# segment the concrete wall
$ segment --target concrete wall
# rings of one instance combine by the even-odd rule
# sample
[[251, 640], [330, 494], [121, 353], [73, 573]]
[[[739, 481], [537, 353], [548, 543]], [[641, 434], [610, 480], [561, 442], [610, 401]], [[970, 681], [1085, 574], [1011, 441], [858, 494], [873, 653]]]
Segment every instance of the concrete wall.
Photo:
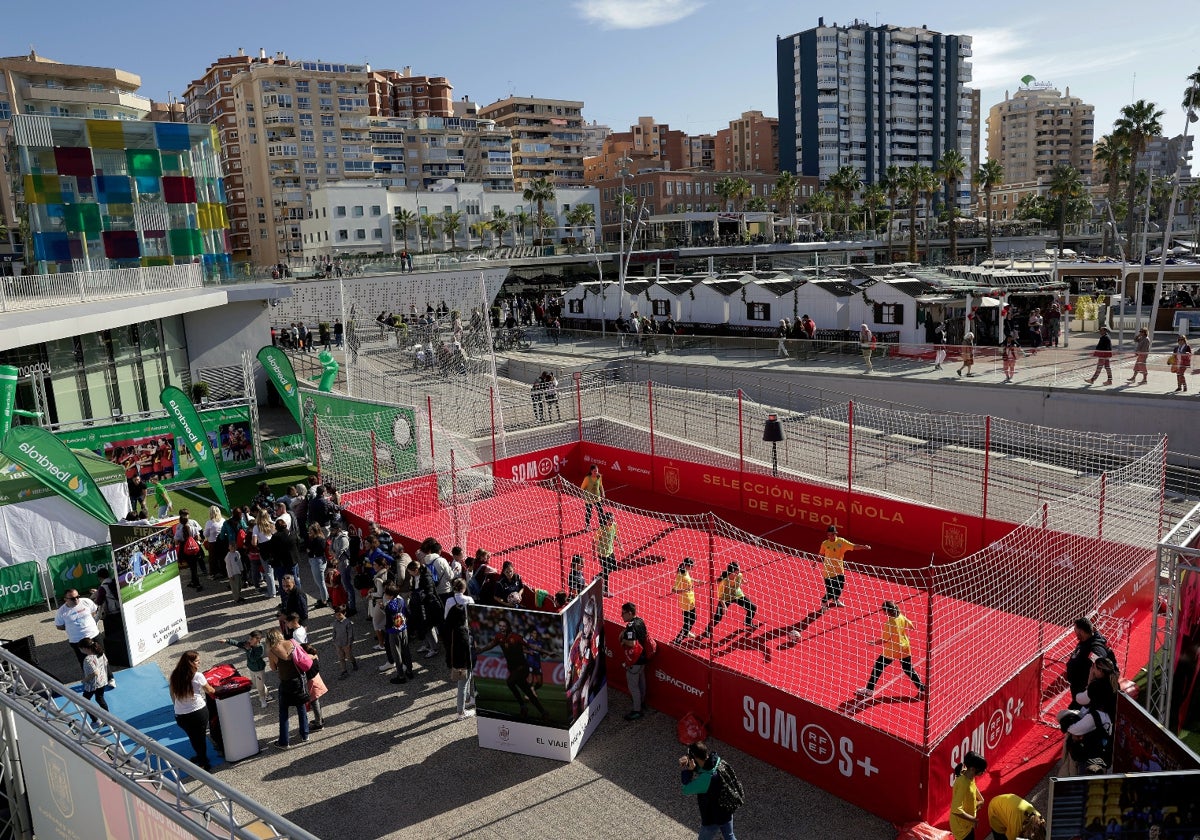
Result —
[[[235, 366], [241, 366], [241, 352], [248, 351], [253, 357], [260, 348], [271, 343], [269, 306], [265, 300], [230, 302], [218, 308], [193, 311], [184, 315], [184, 319], [191, 370], [194, 382], [202, 369]], [[256, 386], [260, 399], [264, 399], [265, 378], [260, 369], [256, 377]]]

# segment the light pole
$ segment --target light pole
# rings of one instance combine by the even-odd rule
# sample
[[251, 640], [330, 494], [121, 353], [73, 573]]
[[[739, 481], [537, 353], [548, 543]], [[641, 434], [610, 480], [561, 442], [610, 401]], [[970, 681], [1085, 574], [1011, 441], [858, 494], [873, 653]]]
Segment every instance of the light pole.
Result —
[[618, 317], [623, 319], [623, 310], [626, 274], [625, 263], [626, 190], [625, 182], [629, 172], [629, 168], [633, 162], [626, 154], [617, 160], [618, 171], [621, 179], [621, 187], [619, 195], [619, 200], [621, 213], [619, 239], [619, 286]]

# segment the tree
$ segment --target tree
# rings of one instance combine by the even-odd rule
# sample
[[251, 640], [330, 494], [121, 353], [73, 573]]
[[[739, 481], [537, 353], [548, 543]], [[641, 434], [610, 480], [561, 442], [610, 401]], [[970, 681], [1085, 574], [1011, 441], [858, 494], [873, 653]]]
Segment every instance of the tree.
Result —
[[[1129, 167], [1131, 174], [1136, 174], [1138, 158], [1145, 150], [1149, 138], [1163, 133], [1160, 119], [1165, 112], [1158, 109], [1155, 103], [1139, 100], [1122, 108], [1121, 115], [1114, 124], [1114, 133], [1120, 135], [1129, 150]], [[1126, 231], [1131, 246], [1133, 239], [1135, 214], [1134, 207], [1136, 186], [1131, 176], [1127, 189], [1127, 208]]]
[[572, 211], [575, 215], [574, 225], [578, 228], [594, 230], [596, 221], [595, 208], [592, 203], [584, 203], [576, 204]]
[[1058, 254], [1062, 255], [1065, 227], [1070, 218], [1069, 211], [1069, 206], [1071, 202], [1086, 196], [1086, 190], [1079, 172], [1069, 165], [1061, 165], [1052, 170], [1048, 196], [1057, 203], [1058, 243]]
[[526, 241], [526, 230], [532, 218], [522, 208], [511, 214], [510, 218], [513, 226], [514, 236], [514, 243], [518, 234], [521, 240], [521, 244], [524, 245]]
[[854, 194], [861, 188], [862, 183], [859, 171], [852, 166], [846, 165], [841, 167], [832, 174], [828, 180], [827, 187], [841, 203], [842, 211], [844, 218], [843, 229], [849, 232], [850, 224], [850, 209]]
[[409, 229], [417, 225], [417, 218], [416, 214], [405, 208], [397, 208], [394, 213], [393, 234], [401, 240], [403, 249], [407, 249]]
[[1179, 200], [1185, 203], [1187, 216], [1189, 223], [1189, 227], [1193, 232], [1193, 236], [1195, 235], [1198, 206], [1200, 203], [1200, 183], [1194, 182], [1187, 186], [1180, 189]]
[[903, 170], [902, 181], [902, 186], [905, 192], [909, 213], [909, 231], [908, 262], [917, 262], [916, 233], [916, 212], [927, 185], [932, 180], [932, 172], [922, 164], [917, 164]]
[[885, 170], [881, 184], [887, 195], [889, 208], [888, 231], [887, 239], [888, 251], [888, 261], [890, 262], [892, 257], [893, 221], [895, 217], [896, 203], [902, 187], [902, 168], [892, 163]]
[[447, 210], [442, 213], [440, 223], [443, 237], [449, 237], [451, 251], [457, 250], [458, 246], [457, 239], [457, 233], [461, 228], [462, 212]]
[[516, 247], [515, 234], [515, 230], [511, 219], [505, 211], [499, 208], [494, 208], [492, 219], [488, 223], [489, 227], [495, 232], [499, 239], [501, 245], [503, 245], [503, 237], [505, 232], [511, 229], [514, 229], [513, 246]]
[[975, 186], [983, 190], [985, 207], [986, 229], [986, 250], [990, 257], [993, 251], [993, 222], [992, 193], [995, 187], [1000, 186], [1003, 182], [1003, 168], [999, 161], [993, 160], [988, 160], [977, 170], [972, 179]]
[[882, 187], [876, 183], [866, 188], [863, 195], [863, 204], [869, 223], [867, 227], [872, 233], [877, 232], [877, 214], [886, 202], [886, 196]]
[[795, 225], [792, 213], [796, 198], [799, 185], [796, 176], [791, 171], [783, 171], [778, 177], [771, 193], [771, 197], [778, 207], [781, 214], [788, 217], [789, 225], [789, 238], [794, 232]]
[[947, 149], [937, 163], [936, 168], [936, 175], [944, 183], [949, 203], [949, 235], [950, 263], [955, 264], [958, 256], [957, 241], [957, 223], [958, 209], [957, 202], [958, 186], [967, 167], [967, 161], [957, 149]]
[[767, 198], [763, 196], [753, 196], [747, 203], [747, 209], [752, 212], [765, 212], [768, 208]]
[[[487, 221], [480, 220], [470, 224], [468, 229], [470, 235], [476, 237], [480, 243], [480, 247], [483, 247], [484, 236], [490, 234], [492, 238], [492, 245], [495, 246], [495, 235]], [[470, 247], [470, 242], [468, 239], [468, 247]]]
[[535, 220], [538, 231], [538, 244], [543, 244], [543, 232], [546, 228], [544, 216], [544, 204], [555, 200], [555, 191], [553, 183], [545, 176], [534, 179], [524, 190], [522, 196], [524, 201], [536, 204]]
[[431, 251], [433, 240], [438, 235], [439, 221], [437, 216], [427, 214], [421, 218], [421, 225], [427, 242]]
[[836, 207], [836, 201], [830, 192], [823, 190], [819, 190], [810, 197], [808, 204], [808, 209], [817, 216], [817, 225], [823, 232], [832, 227], [831, 216]]
[[1188, 84], [1184, 91], [1182, 102], [1182, 107], [1187, 111], [1196, 109], [1200, 109], [1200, 68], [1187, 77]]
[[[1107, 186], [1106, 198], [1115, 220], [1118, 215], [1117, 206], [1121, 180], [1128, 175], [1129, 151], [1122, 135], [1115, 133], [1102, 136], [1094, 146], [1093, 155], [1095, 161], [1104, 167], [1103, 179]], [[1102, 244], [1102, 255], [1107, 255], [1109, 228], [1106, 223], [1103, 227]]]

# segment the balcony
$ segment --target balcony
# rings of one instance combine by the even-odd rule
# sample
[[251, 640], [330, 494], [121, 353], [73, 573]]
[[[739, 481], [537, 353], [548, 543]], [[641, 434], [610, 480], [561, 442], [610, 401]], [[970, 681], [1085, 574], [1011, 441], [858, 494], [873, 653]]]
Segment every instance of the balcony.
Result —
[[150, 100], [145, 97], [125, 91], [114, 89], [95, 90], [84, 87], [49, 86], [42, 84], [27, 83], [21, 86], [21, 95], [30, 101], [50, 103], [67, 103], [83, 105], [101, 105], [122, 107], [145, 112], [150, 111]]
[[196, 263], [179, 265], [73, 272], [44, 275], [30, 275], [0, 278], [0, 312], [24, 311], [103, 300], [201, 288], [203, 284], [202, 267]]

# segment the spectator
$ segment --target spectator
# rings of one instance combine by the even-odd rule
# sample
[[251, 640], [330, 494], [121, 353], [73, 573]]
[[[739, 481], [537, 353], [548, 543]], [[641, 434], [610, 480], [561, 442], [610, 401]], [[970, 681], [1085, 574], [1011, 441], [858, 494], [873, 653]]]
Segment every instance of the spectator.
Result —
[[963, 337], [963, 343], [961, 347], [961, 363], [960, 367], [957, 371], [957, 375], [962, 377], [964, 368], [967, 372], [966, 376], [973, 376], [972, 370], [974, 362], [974, 343], [975, 337], [973, 332], [967, 331]]
[[1135, 360], [1132, 375], [1126, 383], [1135, 383], [1138, 373], [1142, 374], [1142, 384], [1147, 384], [1148, 372], [1147, 360], [1151, 349], [1151, 344], [1146, 328], [1141, 328], [1138, 332], [1135, 341]]
[[1088, 384], [1094, 383], [1103, 369], [1107, 377], [1106, 385], [1111, 385], [1113, 381], [1110, 360], [1112, 356], [1112, 344], [1106, 327], [1100, 327], [1100, 335], [1093, 355], [1096, 359], [1096, 364], [1092, 376], [1086, 380]]
[[723, 774], [719, 770], [723, 760], [714, 752], [710, 752], [705, 742], [699, 741], [688, 746], [687, 754], [680, 759], [682, 793], [686, 796], [695, 794], [700, 814], [701, 828], [698, 837], [702, 840], [711, 840], [719, 835], [726, 840], [735, 840], [733, 824], [733, 811], [721, 806], [721, 790], [724, 784]]
[[1080, 617], [1074, 621], [1074, 631], [1078, 642], [1066, 664], [1066, 674], [1071, 698], [1071, 708], [1080, 708], [1075, 699], [1077, 695], [1086, 690], [1089, 682], [1092, 662], [1106, 657], [1115, 662], [1115, 656], [1111, 654], [1106, 638], [1095, 630], [1091, 622], [1086, 617]]
[[453, 583], [453, 593], [445, 605], [444, 624], [447, 664], [450, 669], [450, 680], [457, 684], [457, 720], [463, 720], [474, 715], [474, 698], [474, 688], [472, 674], [474, 659], [471, 648], [471, 640], [468, 623], [467, 606], [475, 602], [466, 593], [466, 582], [457, 578]]
[[176, 723], [186, 733], [194, 753], [192, 761], [205, 770], [212, 769], [207, 754], [207, 732], [209, 716], [206, 704], [206, 697], [215, 693], [200, 669], [200, 656], [198, 651], [190, 650], [182, 654], [169, 679], [169, 691], [173, 704]]
[[290, 747], [289, 738], [288, 711], [294, 706], [297, 711], [301, 743], [307, 743], [309, 736], [309, 726], [306, 706], [309, 701], [308, 689], [304, 675], [296, 665], [293, 659], [294, 642], [284, 639], [281, 631], [272, 629], [267, 634], [267, 640], [270, 668], [278, 673], [280, 681], [279, 694], [279, 739], [273, 743], [276, 747], [286, 750]]
[[1175, 373], [1177, 381], [1176, 392], [1187, 392], [1186, 376], [1192, 360], [1192, 352], [1185, 336], [1178, 336], [1177, 345], [1173, 348], [1170, 361], [1171, 370]]
[[322, 526], [313, 522], [309, 527], [305, 545], [312, 575], [315, 583], [317, 600], [312, 607], [319, 608], [327, 606], [330, 597], [325, 577], [329, 544]]
[[86, 655], [81, 644], [86, 640], [96, 640], [103, 644], [102, 636], [95, 619], [100, 611], [98, 605], [88, 598], [81, 598], [77, 590], [73, 588], [64, 593], [63, 602], [55, 615], [55, 626], [66, 631], [68, 641], [81, 667]]
[[640, 720], [643, 716], [642, 710], [645, 694], [645, 668], [648, 661], [649, 636], [644, 620], [637, 616], [637, 609], [634, 603], [628, 602], [622, 605], [622, 619], [625, 623], [625, 629], [622, 635], [622, 646], [628, 649], [625, 666], [628, 686], [632, 700], [632, 710], [624, 718], [629, 721]]
[[496, 604], [503, 606], [520, 606], [525, 590], [521, 577], [516, 572], [512, 561], [504, 561], [500, 576], [496, 582], [492, 600]]

